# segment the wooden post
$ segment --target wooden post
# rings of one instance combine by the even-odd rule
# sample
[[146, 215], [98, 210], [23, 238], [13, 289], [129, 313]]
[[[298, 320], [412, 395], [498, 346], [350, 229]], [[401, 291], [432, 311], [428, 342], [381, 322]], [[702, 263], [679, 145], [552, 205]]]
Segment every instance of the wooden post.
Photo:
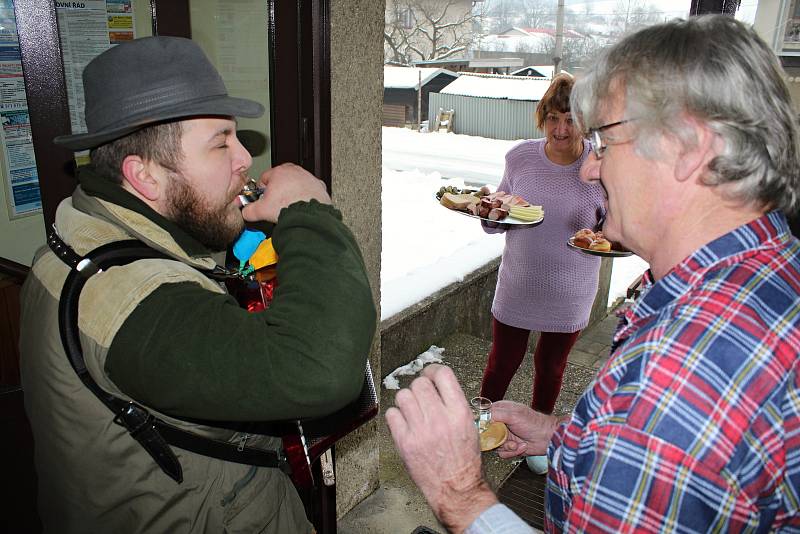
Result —
[[422, 89], [421, 84], [421, 70], [418, 70], [418, 76], [417, 99], [417, 127], [416, 129], [418, 133], [421, 128], [421, 93]]

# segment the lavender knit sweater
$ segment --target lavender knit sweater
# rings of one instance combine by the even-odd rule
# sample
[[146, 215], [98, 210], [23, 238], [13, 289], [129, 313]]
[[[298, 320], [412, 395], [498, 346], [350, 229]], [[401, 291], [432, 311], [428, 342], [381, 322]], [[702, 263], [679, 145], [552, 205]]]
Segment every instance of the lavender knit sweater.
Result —
[[487, 233], [506, 232], [506, 238], [492, 310], [493, 315], [500, 323], [534, 331], [557, 332], [573, 332], [584, 328], [587, 324], [598, 284], [600, 258], [582, 253], [567, 246], [567, 238], [583, 227], [593, 228], [603, 210], [603, 198], [601, 186], [582, 183], [578, 175], [579, 168], [588, 155], [589, 147], [585, 142], [582, 156], [571, 165], [564, 166], [553, 163], [544, 154], [545, 139], [520, 142], [507, 153], [504, 176], [497, 189], [519, 195], [535, 205], [543, 205], [544, 221], [536, 227], [506, 225], [494, 229], [483, 226]]

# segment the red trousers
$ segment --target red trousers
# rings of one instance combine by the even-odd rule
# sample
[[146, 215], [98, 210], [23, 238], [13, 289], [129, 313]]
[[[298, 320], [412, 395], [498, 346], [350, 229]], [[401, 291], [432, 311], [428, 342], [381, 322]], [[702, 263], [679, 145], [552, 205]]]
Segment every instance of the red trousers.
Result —
[[[570, 333], [541, 332], [534, 354], [534, 379], [531, 405], [534, 410], [547, 414], [552, 413], [560, 390], [569, 353], [581, 331]], [[493, 319], [493, 340], [482, 382], [480, 395], [493, 401], [502, 400], [510, 382], [520, 365], [527, 350], [530, 331], [507, 325]]]

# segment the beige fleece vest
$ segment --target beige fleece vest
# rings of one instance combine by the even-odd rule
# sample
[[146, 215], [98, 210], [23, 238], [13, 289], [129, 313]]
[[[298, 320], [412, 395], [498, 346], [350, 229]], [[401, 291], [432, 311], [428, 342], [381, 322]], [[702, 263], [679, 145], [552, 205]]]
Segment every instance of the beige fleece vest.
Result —
[[[58, 331], [58, 299], [69, 268], [49, 250], [43, 248], [38, 254], [22, 293], [21, 364], [26, 408], [34, 433], [36, 466], [39, 479], [39, 509], [46, 532], [232, 532], [307, 532], [311, 530], [296, 492], [288, 478], [278, 469], [253, 467], [221, 461], [173, 448], [183, 468], [184, 480], [180, 485], [167, 476], [124, 428], [112, 422], [112, 414], [80, 381], [65, 356]], [[162, 284], [190, 281], [218, 294], [225, 291], [191, 266], [210, 269], [215, 265], [211, 257], [190, 258], [166, 232], [137, 213], [85, 195], [78, 189], [72, 199], [62, 201], [55, 218], [59, 235], [81, 255], [105, 243], [135, 237], [179, 260], [140, 260], [96, 274], [87, 283], [81, 295], [78, 317], [81, 341], [88, 370], [99, 386], [118, 397], [127, 398], [104, 373], [105, 358], [115, 334], [138, 303]], [[241, 436], [226, 430], [188, 424], [153, 411], [157, 416], [204, 436], [236, 442]], [[275, 451], [281, 444], [277, 438], [260, 437], [258, 445]]]

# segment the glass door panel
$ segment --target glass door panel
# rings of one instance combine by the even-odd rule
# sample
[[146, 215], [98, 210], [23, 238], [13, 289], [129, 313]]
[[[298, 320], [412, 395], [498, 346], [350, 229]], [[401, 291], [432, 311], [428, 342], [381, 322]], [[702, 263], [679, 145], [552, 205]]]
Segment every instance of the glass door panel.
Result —
[[263, 0], [190, 0], [191, 38], [201, 46], [222, 76], [230, 95], [260, 102], [265, 108], [265, 114], [258, 119], [238, 118], [238, 137], [253, 156], [254, 161], [250, 175], [255, 178], [271, 166], [270, 131], [269, 55], [268, 50], [269, 36], [267, 26], [267, 2]]

